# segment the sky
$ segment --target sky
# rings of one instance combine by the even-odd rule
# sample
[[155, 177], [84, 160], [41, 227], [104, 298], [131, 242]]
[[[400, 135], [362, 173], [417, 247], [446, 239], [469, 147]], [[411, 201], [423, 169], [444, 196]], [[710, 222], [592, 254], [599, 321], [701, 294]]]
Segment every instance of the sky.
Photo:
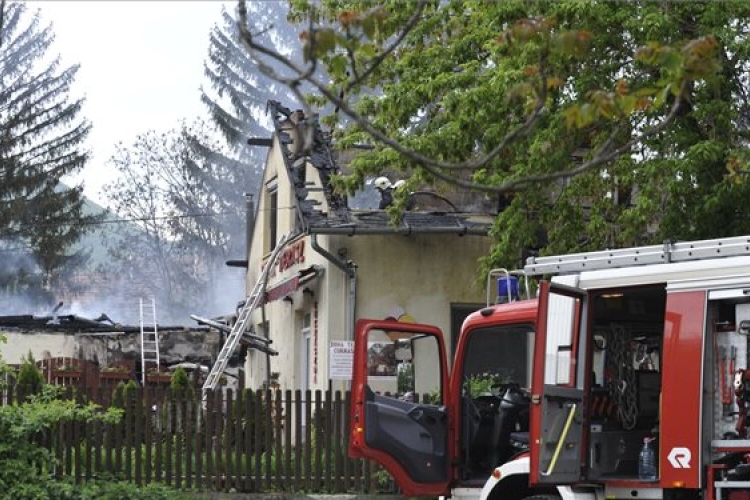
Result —
[[108, 205], [101, 193], [101, 186], [112, 179], [114, 171], [105, 164], [114, 152], [116, 143], [131, 144], [139, 133], [152, 129], [165, 131], [178, 127], [182, 119], [190, 121], [197, 116], [208, 117], [205, 108], [200, 101], [200, 86], [207, 83], [203, 73], [211, 28], [220, 22], [222, 6], [233, 13], [236, 3], [216, 0], [123, 1], [103, 0], [70, 1], [66, 0], [26, 0], [31, 11], [39, 9], [44, 23], [52, 23], [56, 38], [51, 51], [59, 54], [65, 67], [76, 64], [81, 66], [71, 95], [76, 97], [83, 96], [86, 100], [82, 114], [94, 125], [87, 142], [93, 158], [75, 181], [83, 181], [85, 195], [104, 206]]

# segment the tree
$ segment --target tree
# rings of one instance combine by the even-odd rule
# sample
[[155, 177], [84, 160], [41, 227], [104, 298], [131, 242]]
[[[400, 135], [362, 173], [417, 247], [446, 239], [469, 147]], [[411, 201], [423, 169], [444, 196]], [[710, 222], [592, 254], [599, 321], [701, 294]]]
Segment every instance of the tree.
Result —
[[89, 155], [82, 145], [91, 127], [81, 116], [82, 100], [69, 98], [70, 89], [79, 67], [62, 68], [58, 57], [48, 60], [54, 36], [51, 26], [41, 27], [38, 12], [29, 15], [23, 2], [2, 2], [0, 34], [0, 209], [0, 251], [3, 255], [1, 262], [29, 262], [28, 266], [0, 271], [0, 286], [17, 294], [31, 290], [37, 294], [56, 283], [65, 268], [79, 264], [86, 254], [69, 250], [85, 231], [85, 224], [94, 218], [82, 214], [82, 186], [68, 188], [61, 183], [63, 177], [76, 173], [85, 165]]
[[[224, 152], [195, 139], [193, 146], [202, 163], [188, 163], [191, 173], [215, 194], [217, 202], [224, 208], [244, 206], [246, 194], [256, 195], [261, 181], [265, 152], [258, 148], [248, 147], [247, 140], [252, 137], [268, 137], [272, 126], [264, 110], [269, 99], [282, 99], [293, 105], [295, 99], [287, 88], [255, 69], [258, 61], [242, 48], [236, 24], [232, 16], [224, 10], [222, 25], [217, 25], [211, 30], [208, 56], [205, 66], [205, 75], [209, 84], [201, 89], [201, 99], [224, 140]], [[252, 29], [266, 29], [262, 40], [280, 52], [288, 51], [297, 36], [285, 20], [287, 6], [280, 2], [263, 2], [252, 6]], [[221, 230], [230, 236], [227, 249], [231, 255], [243, 255], [245, 251], [244, 214], [239, 214], [232, 219], [226, 218], [227, 225]], [[216, 221], [206, 218], [208, 224]]]
[[[257, 70], [258, 64], [266, 64], [243, 49], [239, 36], [239, 32], [235, 19], [227, 12], [223, 10], [223, 24], [214, 26], [210, 35], [208, 59], [205, 64], [205, 74], [209, 86], [201, 88], [201, 100], [206, 106], [212, 119], [228, 143], [245, 155], [253, 150], [246, 148], [248, 138], [267, 135], [271, 128], [270, 121], [264, 112], [269, 99], [290, 101], [294, 99], [290, 90], [264, 73]], [[290, 51], [297, 38], [296, 31], [284, 20], [288, 9], [282, 2], [263, 2], [250, 6], [248, 29], [262, 31], [262, 42], [282, 53]]]
[[[339, 120], [330, 120], [343, 147], [360, 142], [374, 142], [375, 148], [361, 153], [352, 163], [353, 173], [339, 185], [349, 191], [388, 166], [410, 174], [412, 185], [459, 186], [500, 196], [494, 236], [497, 242], [487, 263], [514, 267], [530, 248], [559, 253], [727, 231], [702, 221], [719, 204], [731, 215], [744, 210], [735, 203], [745, 187], [727, 198], [726, 166], [736, 165], [739, 172], [746, 161], [746, 125], [740, 125], [747, 83], [748, 7], [747, 2], [686, 2], [522, 1], [482, 2], [474, 0], [391, 2], [357, 0], [321, 2], [318, 9], [304, 0], [294, 1], [296, 19], [306, 22], [302, 35], [306, 64], [300, 65], [262, 46], [251, 31], [241, 30], [248, 50], [276, 59], [293, 76], [277, 77], [292, 87], [304, 81], [339, 109]], [[315, 79], [308, 69], [323, 64], [330, 72], [332, 83]], [[695, 206], [695, 217], [678, 217], [687, 203]], [[244, 26], [244, 2], [240, 2], [238, 26]], [[731, 231], [747, 231], [743, 223], [735, 223]], [[706, 137], [697, 145], [698, 129]]]
[[[192, 147], [197, 142], [210, 145], [214, 151], [222, 152], [220, 144], [210, 138], [216, 135], [209, 126], [199, 121], [162, 134], [152, 131], [139, 135], [131, 147], [119, 146], [109, 162], [121, 175], [102, 189], [113, 203], [109, 208], [122, 219], [137, 222], [138, 230], [121, 225], [122, 237], [110, 246], [113, 263], [108, 270], [113, 280], [136, 296], [158, 296], [159, 321], [183, 321], [189, 313], [211, 311], [219, 306], [230, 307], [224, 302], [231, 289], [231, 281], [218, 276], [225, 270], [226, 249], [230, 237], [221, 221], [228, 216], [233, 220], [238, 219], [243, 209], [226, 205], [216, 192], [216, 186], [193, 174], [198, 171], [213, 179], [231, 179], [231, 172], [221, 170], [222, 164], [206, 164]], [[237, 283], [238, 293], [242, 286], [238, 276]]]
[[[236, 303], [244, 294], [243, 273], [225, 267], [226, 258], [244, 255], [246, 240], [246, 193], [257, 193], [260, 184], [265, 151], [247, 146], [248, 137], [270, 136], [270, 122], [264, 114], [268, 99], [277, 99], [286, 88], [254, 70], [255, 63], [239, 44], [236, 26], [231, 16], [225, 11], [223, 23], [212, 28], [205, 70], [208, 85], [201, 89], [201, 99], [208, 109], [212, 124], [196, 123], [160, 136], [153, 131], [142, 134], [131, 147], [120, 147], [111, 162], [122, 172], [122, 179], [104, 188], [114, 201], [112, 208], [122, 217], [141, 221], [143, 231], [132, 232], [111, 250], [121, 270], [112, 273], [147, 286], [144, 276], [152, 276], [150, 282], [163, 291], [160, 310], [167, 309], [171, 318], [183, 318], [190, 312], [212, 315], [224, 314], [235, 310]], [[255, 25], [290, 27], [280, 21], [286, 16], [286, 6], [277, 2], [265, 2], [253, 10]], [[283, 51], [294, 33], [289, 30], [267, 30], [264, 41]], [[238, 285], [234, 290], [226, 285], [233, 281]]]
[[22, 363], [18, 372], [18, 384], [23, 387], [24, 391], [28, 394], [33, 394], [37, 393], [41, 390], [44, 383], [44, 379], [43, 375], [37, 366], [31, 350], [27, 355], [22, 358]]

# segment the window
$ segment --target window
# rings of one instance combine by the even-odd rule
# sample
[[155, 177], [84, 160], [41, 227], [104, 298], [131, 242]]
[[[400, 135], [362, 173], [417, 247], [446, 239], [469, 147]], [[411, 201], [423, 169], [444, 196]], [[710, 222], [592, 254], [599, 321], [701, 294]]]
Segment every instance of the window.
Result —
[[277, 179], [274, 178], [266, 184], [267, 196], [267, 213], [265, 218], [267, 222], [268, 240], [268, 252], [274, 249], [276, 245], [278, 237], [277, 229], [278, 213], [278, 186]]
[[310, 386], [310, 362], [311, 318], [310, 312], [303, 315], [302, 320], [300, 354], [300, 389], [303, 391], [309, 390]]
[[463, 381], [466, 389], [473, 398], [484, 392], [489, 392], [492, 386], [514, 383], [526, 388], [530, 387], [531, 358], [533, 350], [533, 327], [529, 325], [508, 325], [510, 326], [487, 327], [470, 331], [467, 338], [466, 353], [463, 370]]

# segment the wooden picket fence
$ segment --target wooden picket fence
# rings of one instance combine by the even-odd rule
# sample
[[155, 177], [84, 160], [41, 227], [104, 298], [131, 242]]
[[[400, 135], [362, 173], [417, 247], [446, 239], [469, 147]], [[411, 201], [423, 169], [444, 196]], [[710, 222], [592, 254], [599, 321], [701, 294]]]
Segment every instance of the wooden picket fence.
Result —
[[[82, 402], [93, 401], [105, 408], [115, 406], [123, 409], [123, 418], [117, 423], [67, 421], [42, 438], [56, 456], [56, 475], [73, 478], [78, 482], [94, 479], [115, 478], [139, 484], [162, 483], [179, 489], [205, 491], [338, 493], [395, 493], [394, 483], [387, 473], [369, 461], [350, 459], [347, 455], [349, 428], [349, 393], [316, 391], [262, 391], [217, 389], [202, 399], [200, 391], [174, 392], [168, 388], [148, 388], [115, 389], [101, 388], [85, 391], [71, 389], [68, 395]], [[0, 400], [0, 404], [21, 404], [24, 399], [23, 391], [12, 387]]]

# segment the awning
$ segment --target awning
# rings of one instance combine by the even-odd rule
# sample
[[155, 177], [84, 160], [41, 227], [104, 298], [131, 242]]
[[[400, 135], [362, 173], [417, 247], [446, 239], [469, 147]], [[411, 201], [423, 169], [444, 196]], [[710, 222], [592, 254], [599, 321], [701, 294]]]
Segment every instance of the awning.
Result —
[[323, 274], [324, 268], [318, 265], [313, 265], [301, 270], [270, 288], [266, 290], [263, 303], [271, 302], [290, 295], [306, 284]]

